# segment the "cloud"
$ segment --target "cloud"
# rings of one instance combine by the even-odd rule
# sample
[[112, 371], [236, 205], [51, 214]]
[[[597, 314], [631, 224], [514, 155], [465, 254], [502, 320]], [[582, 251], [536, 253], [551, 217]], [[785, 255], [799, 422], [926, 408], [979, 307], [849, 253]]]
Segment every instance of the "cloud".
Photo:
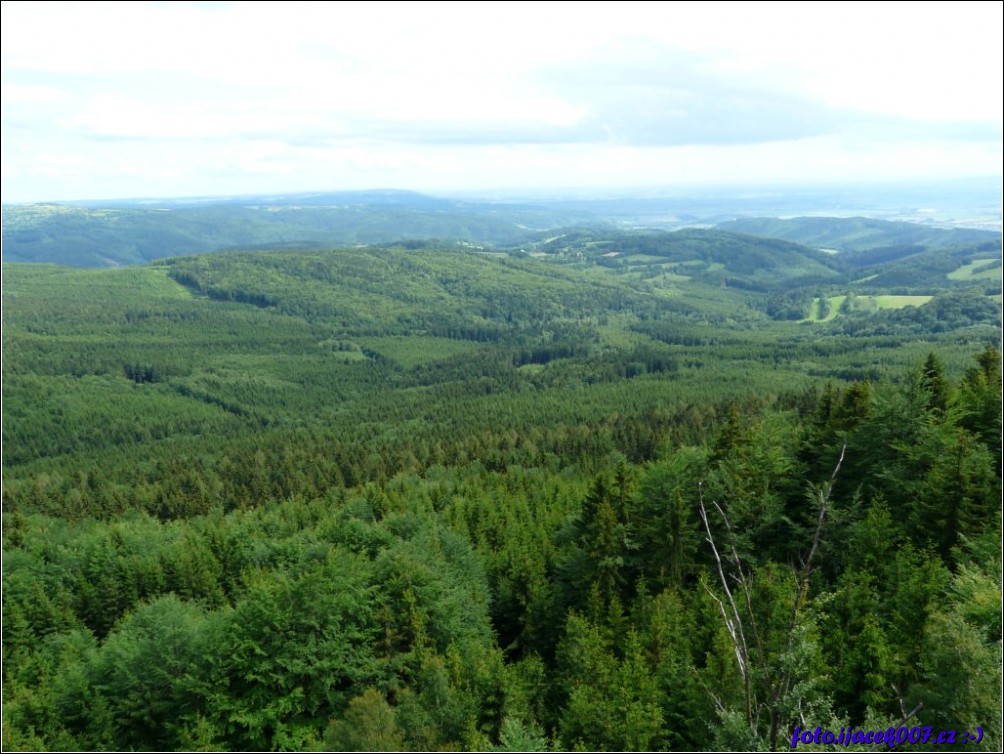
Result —
[[294, 133], [305, 124], [297, 122], [297, 115], [271, 107], [257, 107], [252, 103], [242, 101], [158, 103], [112, 94], [103, 94], [90, 99], [83, 109], [62, 122], [67, 128], [88, 136], [100, 138], [159, 140], [236, 140], [271, 133]]
[[980, 142], [1001, 144], [1002, 136], [1002, 125], [1000, 121], [984, 120], [963, 120], [959, 121], [937, 120], [923, 120], [898, 117], [887, 117], [868, 115], [851, 122], [860, 136], [879, 141], [939, 140], [961, 142]]
[[838, 128], [838, 118], [827, 110], [794, 97], [749, 89], [703, 83], [699, 86], [681, 77], [675, 81], [656, 86], [628, 84], [591, 94], [590, 115], [586, 122], [590, 130], [604, 133], [609, 141], [641, 146], [666, 146], [716, 144], [746, 144], [799, 139], [831, 133]]
[[[2, 3], [4, 194], [11, 199], [44, 170], [30, 193], [36, 196], [83, 196], [101, 181], [104, 195], [230, 192], [245, 182], [248, 190], [375, 186], [598, 185], [705, 180], [866, 175], [870, 173], [954, 175], [1000, 172], [1001, 4], [920, 4], [905, 14], [897, 3], [589, 3], [570, 9], [563, 3], [422, 3], [393, 5], [357, 3]], [[66, 165], [65, 186], [58, 184], [60, 164]]]
[[665, 146], [757, 143], [807, 138], [837, 131], [842, 119], [838, 112], [797, 92], [766, 84], [755, 78], [721, 70], [713, 57], [684, 52], [647, 38], [627, 39], [593, 55], [589, 61], [542, 71], [537, 81], [588, 113], [578, 124], [578, 133], [590, 139], [640, 146]]
[[4, 82], [0, 87], [0, 95], [5, 104], [24, 103], [47, 103], [56, 101], [62, 98], [65, 94], [63, 90], [56, 87], [40, 85], [26, 85]]

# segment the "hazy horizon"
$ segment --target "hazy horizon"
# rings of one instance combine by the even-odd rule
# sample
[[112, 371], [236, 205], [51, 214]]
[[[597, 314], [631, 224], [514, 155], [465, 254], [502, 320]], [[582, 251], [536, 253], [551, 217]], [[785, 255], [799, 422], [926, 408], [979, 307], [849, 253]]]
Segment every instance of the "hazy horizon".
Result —
[[829, 182], [683, 184], [639, 186], [536, 186], [443, 188], [430, 190], [408, 186], [335, 187], [281, 191], [266, 190], [208, 194], [77, 197], [51, 197], [19, 201], [3, 199], [3, 206], [9, 207], [38, 204], [91, 205], [179, 203], [204, 204], [236, 202], [244, 200], [287, 200], [298, 197], [310, 198], [347, 195], [378, 195], [382, 193], [412, 194], [439, 199], [494, 203], [541, 203], [667, 200], [700, 200], [716, 197], [724, 201], [788, 197], [810, 201], [842, 196], [847, 192], [867, 192], [865, 203], [873, 202], [876, 196], [908, 206], [910, 202], [937, 201], [975, 207], [981, 202], [997, 205], [1001, 197], [1002, 175], [988, 175], [958, 178], [917, 181], [892, 180], [868, 182], [833, 181]]
[[665, 5], [596, 3], [569, 11], [561, 4], [41, 3], [5, 2], [2, 7], [3, 203], [288, 194], [392, 188], [439, 194], [585, 190], [635, 192], [670, 188], [866, 184], [998, 177], [1001, 171], [1002, 7], [1000, 3], [932, 3], [904, 8], [890, 3], [848, 4], [678, 3]]

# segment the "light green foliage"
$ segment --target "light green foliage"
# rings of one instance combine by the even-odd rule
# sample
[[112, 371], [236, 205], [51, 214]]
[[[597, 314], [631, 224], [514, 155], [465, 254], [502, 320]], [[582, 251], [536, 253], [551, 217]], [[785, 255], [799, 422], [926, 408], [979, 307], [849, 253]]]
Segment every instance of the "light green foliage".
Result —
[[383, 694], [373, 687], [367, 689], [360, 695], [352, 699], [342, 717], [331, 722], [325, 734], [323, 742], [325, 750], [334, 751], [404, 751], [404, 740], [396, 720], [395, 710], [388, 703]]
[[952, 725], [961, 730], [974, 730], [978, 725], [984, 729], [984, 737], [979, 746], [980, 750], [993, 751], [999, 748], [1004, 734], [1000, 715], [1001, 685], [1001, 592], [1000, 525], [984, 532], [979, 538], [967, 541], [962, 551], [958, 553], [960, 564], [941, 603], [933, 610], [924, 630], [920, 657], [921, 681], [913, 688], [912, 697], [925, 704], [925, 720], [927, 724], [945, 726]]
[[506, 718], [503, 722], [500, 734], [499, 746], [494, 748], [495, 751], [516, 752], [543, 752], [551, 750], [547, 739], [538, 726], [524, 724], [513, 718]]
[[657, 748], [665, 732], [659, 690], [655, 681], [648, 673], [639, 638], [633, 631], [628, 634], [623, 645], [615, 652], [599, 630], [579, 616], [572, 616], [568, 622], [559, 655], [559, 665], [564, 671], [568, 700], [561, 719], [561, 739], [566, 749], [581, 747], [604, 750], [648, 750]]

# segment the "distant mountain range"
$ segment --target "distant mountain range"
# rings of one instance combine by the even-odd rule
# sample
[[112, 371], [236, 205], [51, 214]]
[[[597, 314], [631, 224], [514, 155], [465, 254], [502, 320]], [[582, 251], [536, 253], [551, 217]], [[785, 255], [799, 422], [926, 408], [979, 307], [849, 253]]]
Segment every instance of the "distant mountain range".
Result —
[[[739, 274], [772, 280], [822, 279], [850, 266], [860, 269], [958, 245], [999, 243], [1001, 233], [863, 218], [801, 217], [785, 220], [768, 217], [720, 220], [735, 199], [707, 198], [569, 199], [538, 202], [471, 201], [433, 197], [409, 191], [385, 190], [247, 197], [16, 205], [3, 207], [3, 259], [7, 262], [53, 263], [78, 267], [110, 267], [143, 264], [162, 258], [225, 250], [309, 249], [396, 244], [421, 246], [478, 248], [543, 254], [580, 253], [605, 265], [646, 264], [645, 254], [666, 263], [703, 262], [705, 273]], [[741, 206], [765, 209], [777, 200], [754, 197]], [[690, 227], [668, 236], [666, 231]]]
[[718, 229], [739, 233], [786, 240], [817, 248], [831, 249], [849, 254], [867, 252], [889, 247], [907, 247], [942, 248], [963, 244], [999, 240], [1000, 233], [964, 228], [941, 228], [913, 223], [885, 221], [861, 217], [844, 218], [830, 217], [803, 217], [784, 219], [762, 217], [740, 219], [719, 224]]
[[101, 267], [143, 264], [161, 258], [228, 249], [305, 248], [380, 244], [416, 239], [440, 239], [444, 244], [469, 243], [508, 247], [536, 237], [536, 231], [588, 221], [593, 225], [603, 222], [583, 212], [512, 204], [483, 204], [439, 199], [401, 190], [276, 197], [257, 197], [204, 203], [195, 201], [110, 203], [97, 206], [37, 204], [3, 207], [3, 261], [46, 262], [82, 267]]

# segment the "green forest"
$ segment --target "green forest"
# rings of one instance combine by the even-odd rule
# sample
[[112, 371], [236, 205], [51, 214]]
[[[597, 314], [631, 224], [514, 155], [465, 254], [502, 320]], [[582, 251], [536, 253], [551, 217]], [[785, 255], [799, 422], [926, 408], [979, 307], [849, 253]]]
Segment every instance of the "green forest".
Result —
[[[926, 728], [982, 734], [966, 749], [995, 751], [1004, 744], [1001, 714], [1002, 610], [1000, 242], [956, 237], [941, 246], [920, 235], [831, 255], [795, 242], [715, 230], [619, 232], [578, 228], [487, 252], [424, 241], [389, 246], [211, 253], [110, 270], [4, 262], [3, 271], [3, 750], [791, 750], [794, 730]], [[839, 744], [799, 744], [799, 750], [844, 749]], [[932, 741], [900, 748], [944, 751]]]

